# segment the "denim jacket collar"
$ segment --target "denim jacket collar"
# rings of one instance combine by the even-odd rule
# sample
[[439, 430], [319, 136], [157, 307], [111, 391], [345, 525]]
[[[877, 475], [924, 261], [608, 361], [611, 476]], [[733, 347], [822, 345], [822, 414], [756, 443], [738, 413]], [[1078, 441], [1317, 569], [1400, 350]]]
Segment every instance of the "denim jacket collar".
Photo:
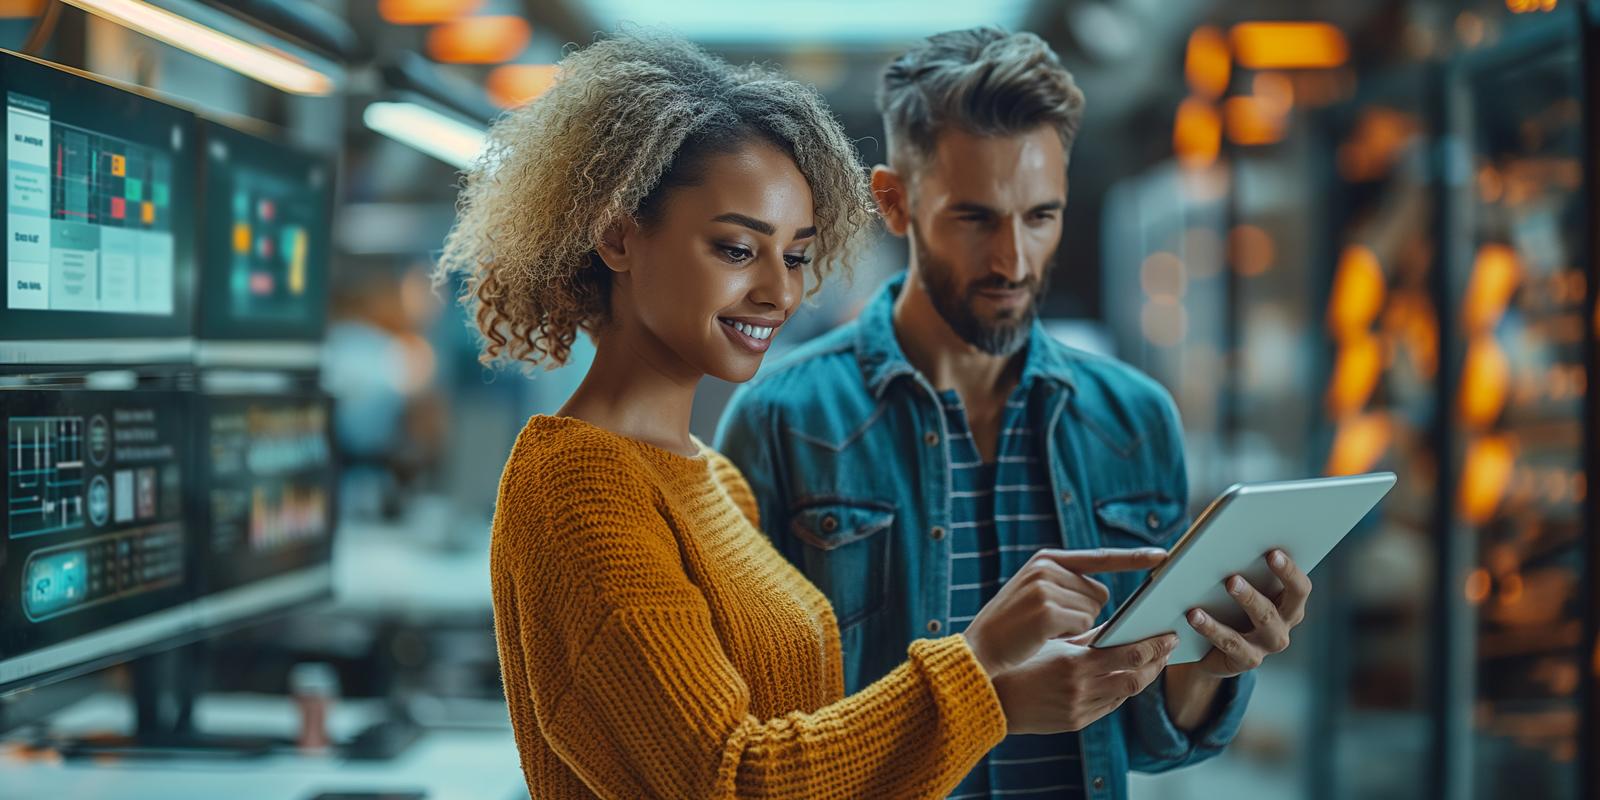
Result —
[[[879, 398], [896, 377], [916, 375], [916, 370], [906, 357], [897, 340], [893, 320], [894, 303], [908, 275], [902, 272], [884, 283], [861, 311], [858, 328], [857, 358], [863, 381], [875, 399]], [[1037, 379], [1050, 380], [1069, 389], [1074, 388], [1070, 359], [1044, 330], [1042, 325], [1036, 318], [1032, 325], [1020, 385], [1026, 391]]]

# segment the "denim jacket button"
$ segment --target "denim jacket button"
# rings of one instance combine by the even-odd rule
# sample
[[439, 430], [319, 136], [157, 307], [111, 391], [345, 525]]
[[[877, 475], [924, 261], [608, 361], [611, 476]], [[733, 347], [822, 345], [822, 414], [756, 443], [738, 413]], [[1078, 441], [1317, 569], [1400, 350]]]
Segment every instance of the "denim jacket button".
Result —
[[934, 619], [927, 623], [927, 629], [930, 634], [936, 634], [941, 630], [942, 626], [941, 620]]
[[1071, 504], [1074, 500], [1074, 494], [1069, 490], [1061, 492], [1061, 502], [1064, 504]]
[[927, 431], [924, 436], [924, 442], [929, 446], [936, 446], [939, 441], [939, 437], [937, 433], [932, 431]]
[[1092, 785], [1095, 790], [1101, 790], [1105, 788], [1106, 782], [1103, 777], [1097, 777], [1092, 780]]
[[945, 529], [939, 526], [933, 526], [930, 531], [930, 537], [935, 541], [942, 541], [945, 537], [946, 533]]
[[1146, 516], [1146, 525], [1153, 530], [1160, 527], [1160, 517], [1153, 511]]
[[838, 529], [838, 519], [834, 515], [830, 514], [825, 516], [821, 521], [821, 528], [826, 533], [831, 533]]

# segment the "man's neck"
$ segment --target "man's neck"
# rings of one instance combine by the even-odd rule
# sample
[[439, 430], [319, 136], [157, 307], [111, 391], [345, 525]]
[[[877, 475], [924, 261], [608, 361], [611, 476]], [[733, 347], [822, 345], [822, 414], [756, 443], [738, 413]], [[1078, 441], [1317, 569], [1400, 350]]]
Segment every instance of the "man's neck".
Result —
[[893, 308], [893, 326], [897, 340], [910, 363], [940, 392], [954, 389], [971, 412], [974, 407], [1004, 402], [1020, 380], [1026, 350], [1007, 356], [998, 356], [984, 352], [961, 338], [939, 313], [923, 286], [913, 265]]

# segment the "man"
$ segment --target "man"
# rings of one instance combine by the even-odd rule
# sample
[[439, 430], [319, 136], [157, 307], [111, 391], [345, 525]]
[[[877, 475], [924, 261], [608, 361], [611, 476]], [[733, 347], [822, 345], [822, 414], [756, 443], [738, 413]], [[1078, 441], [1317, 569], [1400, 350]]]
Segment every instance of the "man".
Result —
[[[854, 692], [899, 665], [912, 638], [960, 633], [1006, 578], [1040, 548], [1168, 546], [1185, 529], [1188, 491], [1177, 411], [1163, 388], [1124, 364], [1068, 349], [1048, 338], [1035, 318], [1061, 236], [1068, 153], [1081, 116], [1082, 95], [1049, 48], [1034, 35], [977, 29], [935, 35], [896, 60], [885, 70], [878, 100], [888, 134], [890, 165], [874, 168], [872, 182], [888, 230], [910, 240], [909, 270], [882, 288], [857, 320], [812, 342], [734, 395], [716, 445], [742, 469], [759, 499], [761, 525], [777, 547], [831, 598], [841, 627], [848, 690]], [[1052, 670], [1062, 690], [1037, 702], [1068, 706], [1080, 722], [1069, 732], [1007, 737], [950, 797], [1126, 797], [1126, 770], [1159, 771], [1202, 761], [1220, 752], [1237, 731], [1260, 659], [1287, 646], [1289, 629], [1300, 621], [1310, 583], [1280, 552], [1267, 559], [1287, 588], [1271, 600], [1235, 576], [1227, 586], [1253, 620], [1251, 631], [1235, 631], [1195, 611], [1189, 623], [1217, 646], [1201, 663], [1168, 666], [1151, 686], [1127, 685], [1108, 697], [1095, 679], [1124, 669], [1108, 653], [1061, 642], [1016, 670]], [[1139, 585], [1142, 573], [1101, 575], [1110, 592], [1101, 621]], [[993, 683], [1003, 695], [1012, 684], [1004, 672]]]

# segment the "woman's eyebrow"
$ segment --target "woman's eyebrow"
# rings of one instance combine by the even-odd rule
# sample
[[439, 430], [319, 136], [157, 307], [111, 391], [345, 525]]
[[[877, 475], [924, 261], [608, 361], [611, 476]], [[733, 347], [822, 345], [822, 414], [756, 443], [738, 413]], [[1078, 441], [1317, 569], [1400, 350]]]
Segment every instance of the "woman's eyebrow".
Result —
[[775, 226], [770, 223], [742, 214], [734, 212], [727, 212], [712, 219], [717, 222], [725, 222], [742, 226], [769, 236], [775, 234], [776, 230]]
[[809, 239], [817, 234], [817, 226], [809, 226], [809, 227], [798, 229], [794, 237], [795, 240]]

